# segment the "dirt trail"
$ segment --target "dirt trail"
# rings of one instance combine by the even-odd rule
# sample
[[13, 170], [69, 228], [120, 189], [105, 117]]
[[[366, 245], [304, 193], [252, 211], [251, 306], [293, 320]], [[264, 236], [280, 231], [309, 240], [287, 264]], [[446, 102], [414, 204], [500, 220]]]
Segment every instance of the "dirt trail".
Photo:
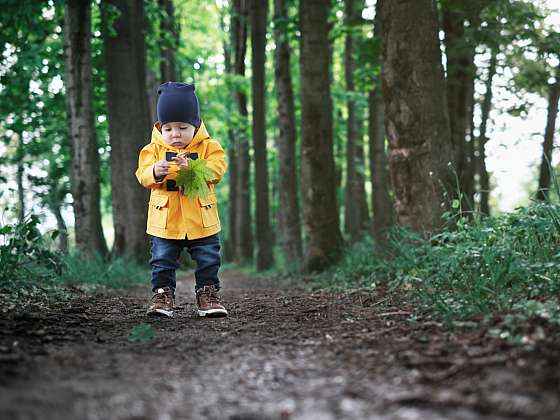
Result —
[[[315, 292], [277, 286], [270, 281], [248, 279], [239, 273], [227, 272], [222, 275], [228, 319], [201, 319], [195, 314], [191, 280], [180, 281], [175, 319], [147, 319], [144, 314], [148, 288], [74, 297], [70, 302], [48, 304], [45, 308], [13, 314], [0, 319], [0, 418], [5, 419], [292, 419], [557, 419], [560, 407], [560, 346], [554, 341], [531, 348], [511, 347], [476, 330], [461, 334], [450, 332], [433, 322], [407, 322], [412, 308], [384, 294]], [[131, 343], [126, 339], [133, 326], [146, 321], [152, 324], [157, 336], [148, 343]]]

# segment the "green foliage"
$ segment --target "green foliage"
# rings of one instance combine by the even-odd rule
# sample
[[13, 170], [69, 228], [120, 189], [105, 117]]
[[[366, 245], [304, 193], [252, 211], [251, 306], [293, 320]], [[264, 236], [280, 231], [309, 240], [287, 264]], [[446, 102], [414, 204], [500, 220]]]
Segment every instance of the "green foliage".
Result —
[[5, 225], [0, 228], [0, 285], [0, 289], [11, 290], [18, 289], [29, 289], [37, 286], [55, 288], [70, 284], [74, 285], [83, 284], [95, 286], [124, 287], [145, 283], [147, 276], [146, 269], [122, 258], [117, 258], [108, 261], [98, 256], [91, 258], [82, 258], [78, 254], [64, 255], [52, 250], [52, 242], [58, 235], [58, 230], [43, 236], [38, 229], [39, 219], [32, 215], [21, 224]]
[[319, 284], [339, 288], [374, 287], [381, 283], [387, 284], [391, 289], [406, 291], [419, 306], [432, 312], [438, 317], [451, 322], [478, 319], [484, 316], [503, 316], [510, 314], [525, 318], [535, 315], [535, 306], [548, 308], [549, 318], [558, 321], [560, 310], [556, 298], [560, 293], [560, 254], [558, 250], [560, 243], [560, 205], [547, 203], [536, 203], [528, 207], [497, 218], [471, 221], [460, 219], [455, 228], [446, 230], [427, 239], [405, 229], [396, 229], [391, 233], [386, 256], [375, 254], [372, 242], [368, 240], [347, 251], [341, 263], [334, 269], [318, 278]]
[[150, 324], [146, 323], [141, 323], [132, 328], [128, 336], [128, 342], [135, 342], [144, 343], [149, 341], [155, 337], [155, 332], [153, 328]]
[[185, 169], [180, 169], [177, 174], [176, 183], [178, 186], [183, 188], [183, 194], [189, 198], [206, 198], [209, 192], [208, 183], [214, 179], [214, 175], [211, 169], [207, 165], [207, 161], [204, 159], [198, 159], [194, 160], [189, 160], [189, 166]]
[[148, 278], [147, 272], [145, 268], [137, 264], [120, 257], [107, 260], [100, 256], [85, 258], [76, 253], [65, 256], [65, 263], [63, 271], [58, 279], [59, 283], [64, 284], [99, 286], [103, 286], [113, 288], [122, 288], [145, 284]]
[[[50, 250], [46, 237], [41, 234], [38, 229], [39, 219], [35, 216], [29, 216], [22, 224], [5, 225], [0, 228], [0, 271], [0, 288], [5, 289], [19, 288], [23, 285], [49, 285], [62, 273], [63, 265], [62, 255]], [[51, 235], [54, 240], [56, 232]]]

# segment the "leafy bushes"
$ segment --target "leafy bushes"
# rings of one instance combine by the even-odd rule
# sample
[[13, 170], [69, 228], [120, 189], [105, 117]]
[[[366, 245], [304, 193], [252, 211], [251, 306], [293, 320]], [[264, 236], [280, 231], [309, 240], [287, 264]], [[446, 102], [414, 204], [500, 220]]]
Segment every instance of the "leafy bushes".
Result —
[[64, 255], [51, 249], [51, 240], [57, 236], [56, 232], [50, 235], [42, 235], [38, 229], [39, 219], [35, 216], [30, 216], [22, 224], [5, 225], [0, 228], [0, 289], [11, 290], [17, 290], [35, 287], [50, 288], [67, 284], [78, 284], [101, 285], [111, 287], [124, 287], [141, 283], [148, 284], [149, 280], [145, 268], [122, 258], [115, 258], [108, 261], [100, 256], [89, 258], [83, 258], [76, 254]]
[[371, 287], [382, 281], [392, 288], [400, 288], [409, 291], [411, 297], [420, 305], [446, 320], [464, 320], [483, 315], [500, 315], [506, 313], [523, 311], [535, 313], [546, 304], [547, 312], [551, 318], [560, 320], [560, 309], [557, 298], [560, 294], [560, 205], [547, 203], [537, 203], [506, 215], [488, 219], [470, 221], [466, 219], [460, 219], [453, 229], [447, 229], [427, 239], [404, 229], [397, 229], [392, 232], [385, 255], [374, 254], [372, 241], [366, 241], [348, 250], [342, 262], [336, 268], [322, 276], [320, 280], [322, 284], [337, 287]]

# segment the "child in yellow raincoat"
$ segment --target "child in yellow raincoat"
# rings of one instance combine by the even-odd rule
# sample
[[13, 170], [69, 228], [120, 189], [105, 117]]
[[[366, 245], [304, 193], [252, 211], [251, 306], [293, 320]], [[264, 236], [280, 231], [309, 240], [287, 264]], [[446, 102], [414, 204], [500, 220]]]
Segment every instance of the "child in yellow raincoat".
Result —
[[[168, 82], [161, 85], [158, 91], [157, 113], [159, 118], [152, 130], [151, 142], [141, 150], [136, 177], [143, 186], [152, 190], [148, 207], [147, 232], [151, 237], [152, 290], [154, 294], [147, 311], [150, 316], [173, 316], [176, 270], [179, 266], [178, 260], [182, 249], [186, 248], [197, 265], [195, 293], [199, 316], [227, 316], [227, 312], [220, 301], [218, 271], [221, 265], [219, 233], [221, 229], [214, 186], [223, 178], [226, 170], [225, 153], [219, 143], [210, 137], [200, 117], [198, 100], [194, 85], [174, 82]], [[175, 183], [177, 169], [189, 167], [189, 160], [207, 159], [207, 167], [211, 169], [215, 177], [209, 184], [210, 192], [206, 198], [187, 198]]]

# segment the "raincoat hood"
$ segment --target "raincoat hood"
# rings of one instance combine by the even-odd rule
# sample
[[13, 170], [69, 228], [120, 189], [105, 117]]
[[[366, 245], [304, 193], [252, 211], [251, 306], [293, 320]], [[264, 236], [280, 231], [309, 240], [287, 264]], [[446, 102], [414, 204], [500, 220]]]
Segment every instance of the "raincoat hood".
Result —
[[167, 144], [164, 140], [161, 131], [161, 127], [159, 122], [155, 123], [152, 130], [151, 142], [161, 146], [171, 151], [178, 152], [189, 150], [196, 148], [196, 145], [202, 141], [210, 138], [203, 121], [201, 121], [201, 125], [195, 132], [195, 134], [191, 142], [186, 148], [182, 149], [176, 148], [172, 146]]

